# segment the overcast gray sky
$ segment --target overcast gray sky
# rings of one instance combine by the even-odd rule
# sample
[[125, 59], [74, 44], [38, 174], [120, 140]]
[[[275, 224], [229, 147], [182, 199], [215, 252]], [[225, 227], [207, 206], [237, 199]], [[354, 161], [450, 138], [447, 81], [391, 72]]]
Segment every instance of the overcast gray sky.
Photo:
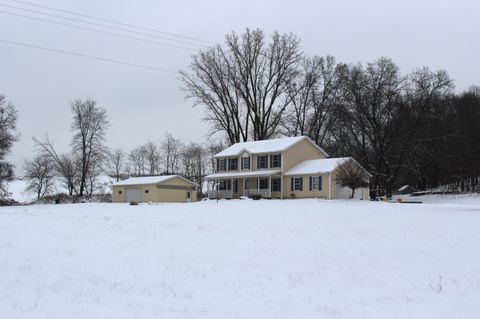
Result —
[[[389, 56], [406, 72], [421, 66], [446, 69], [455, 80], [457, 90], [462, 90], [473, 84], [480, 84], [480, 18], [480, 2], [476, 0], [399, 0], [395, 1], [379, 0], [257, 1], [249, 0], [234, 1], [218, 0], [211, 1], [95, 0], [70, 1], [52, 0], [25, 0], [38, 4], [132, 24], [213, 42], [221, 42], [225, 33], [259, 27], [269, 33], [275, 30], [294, 33], [302, 39], [304, 52], [314, 55], [333, 55], [341, 62], [369, 62], [381, 56]], [[111, 121], [108, 137], [109, 146], [129, 149], [149, 139], [158, 141], [167, 131], [184, 140], [204, 141], [208, 125], [202, 121], [202, 108], [191, 109], [191, 102], [186, 101], [174, 74], [79, 58], [0, 42], [0, 92], [17, 107], [19, 114], [18, 128], [22, 136], [12, 151], [12, 159], [19, 167], [24, 159], [31, 157], [33, 149], [32, 136], [42, 137], [47, 132], [60, 150], [66, 150], [71, 137], [70, 128], [71, 117], [69, 103], [72, 99], [92, 97], [108, 110]], [[8, 0], [0, 0], [0, 40], [12, 41], [171, 70], [185, 68], [189, 63], [192, 51], [129, 40], [13, 16], [11, 13], [92, 28], [99, 28], [13, 8], [11, 6], [79, 19], [85, 19]], [[134, 37], [148, 39], [138, 34], [125, 34]], [[174, 43], [159, 39], [147, 38], [153, 41]], [[108, 32], [121, 33], [117, 31], [102, 29]]]

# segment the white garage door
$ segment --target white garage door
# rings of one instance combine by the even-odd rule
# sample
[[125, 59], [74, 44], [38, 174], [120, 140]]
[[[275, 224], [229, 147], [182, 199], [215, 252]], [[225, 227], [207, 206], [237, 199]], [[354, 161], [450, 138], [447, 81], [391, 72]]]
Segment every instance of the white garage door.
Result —
[[[352, 190], [350, 188], [346, 187], [337, 187], [336, 192], [336, 199], [350, 199]], [[363, 188], [358, 188], [360, 189], [356, 189], [354, 195], [354, 199], [362, 199], [364, 190]]]
[[141, 202], [142, 200], [142, 193], [141, 189], [127, 189], [126, 192], [126, 201], [129, 202], [133, 201], [137, 202]]

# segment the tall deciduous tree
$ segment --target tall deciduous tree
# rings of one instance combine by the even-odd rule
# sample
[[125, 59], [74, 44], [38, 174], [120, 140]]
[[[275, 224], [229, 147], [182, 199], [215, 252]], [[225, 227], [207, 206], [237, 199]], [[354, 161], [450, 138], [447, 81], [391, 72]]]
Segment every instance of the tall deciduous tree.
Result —
[[13, 175], [13, 165], [5, 159], [11, 150], [13, 143], [19, 139], [19, 135], [17, 132], [16, 127], [18, 115], [17, 111], [13, 105], [5, 99], [4, 95], [0, 95], [0, 192], [4, 192], [4, 181], [12, 177]]
[[208, 111], [207, 120], [211, 122], [214, 133], [218, 131], [226, 133], [230, 143], [245, 141], [249, 139], [258, 140], [268, 139], [278, 134], [284, 113], [292, 101], [291, 86], [299, 72], [298, 67], [302, 59], [299, 39], [291, 34], [281, 34], [274, 32], [268, 44], [263, 30], [247, 30], [241, 35], [233, 33], [226, 36], [226, 42], [225, 46], [218, 45], [194, 56], [188, 71], [179, 71], [188, 97], [194, 99], [196, 105], [201, 104], [206, 106]]
[[25, 177], [28, 183], [26, 189], [26, 191], [31, 193], [35, 195], [37, 200], [43, 198], [54, 190], [55, 186], [55, 164], [51, 157], [45, 154], [39, 154], [31, 160], [27, 160], [24, 165]]
[[83, 196], [85, 192], [88, 175], [93, 172], [94, 167], [98, 166], [98, 162], [103, 158], [106, 151], [105, 140], [106, 130], [109, 125], [109, 121], [107, 117], [107, 113], [105, 109], [98, 106], [94, 100], [88, 99], [84, 101], [80, 100], [75, 100], [71, 105], [71, 109], [73, 113], [72, 131], [75, 133], [72, 139], [72, 146], [74, 151], [79, 154], [81, 170], [80, 173], [79, 196]]

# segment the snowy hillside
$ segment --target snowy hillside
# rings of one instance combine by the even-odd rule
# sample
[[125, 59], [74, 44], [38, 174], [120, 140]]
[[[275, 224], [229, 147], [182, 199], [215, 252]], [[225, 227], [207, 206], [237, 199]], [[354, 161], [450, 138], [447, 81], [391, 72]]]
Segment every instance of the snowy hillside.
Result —
[[352, 201], [287, 200], [283, 201], [209, 201], [196, 203], [129, 206], [124, 204], [104, 204], [46, 205], [0, 208], [0, 318], [290, 318], [479, 318], [480, 311], [480, 200], [467, 199], [431, 204], [398, 204]]

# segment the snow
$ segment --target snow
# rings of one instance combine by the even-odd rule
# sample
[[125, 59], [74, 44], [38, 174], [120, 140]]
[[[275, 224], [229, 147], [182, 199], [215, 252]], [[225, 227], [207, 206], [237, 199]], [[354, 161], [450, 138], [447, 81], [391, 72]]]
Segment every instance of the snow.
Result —
[[176, 177], [180, 178], [184, 179], [183, 178], [177, 175], [165, 175], [161, 176], [157, 176], [139, 177], [129, 178], [115, 183], [111, 186], [120, 186], [137, 185], [141, 185], [156, 184], [161, 183]]
[[[231, 146], [217, 154], [214, 156], [217, 157], [240, 156], [243, 152], [247, 152], [251, 154], [271, 153], [284, 151], [291, 147], [302, 140], [306, 139], [309, 140], [309, 138], [305, 136], [299, 136], [295, 137], [288, 137], [275, 139], [237, 143]], [[323, 150], [321, 151], [326, 154]]]
[[0, 318], [263, 318], [478, 318], [480, 314], [480, 196], [465, 198], [432, 200], [431, 204], [405, 204], [359, 201], [327, 201], [315, 200], [205, 201], [194, 203], [129, 206], [125, 204], [98, 204], [42, 205], [0, 208]]
[[303, 175], [316, 174], [329, 173], [333, 171], [340, 165], [346, 161], [350, 159], [350, 157], [344, 157], [342, 158], [330, 158], [324, 159], [306, 160], [302, 162], [285, 173], [286, 176]]
[[206, 176], [205, 179], [210, 180], [220, 179], [235, 178], [241, 178], [256, 177], [271, 176], [273, 175], [282, 172], [279, 170], [253, 170], [255, 171], [233, 172], [217, 173]]

